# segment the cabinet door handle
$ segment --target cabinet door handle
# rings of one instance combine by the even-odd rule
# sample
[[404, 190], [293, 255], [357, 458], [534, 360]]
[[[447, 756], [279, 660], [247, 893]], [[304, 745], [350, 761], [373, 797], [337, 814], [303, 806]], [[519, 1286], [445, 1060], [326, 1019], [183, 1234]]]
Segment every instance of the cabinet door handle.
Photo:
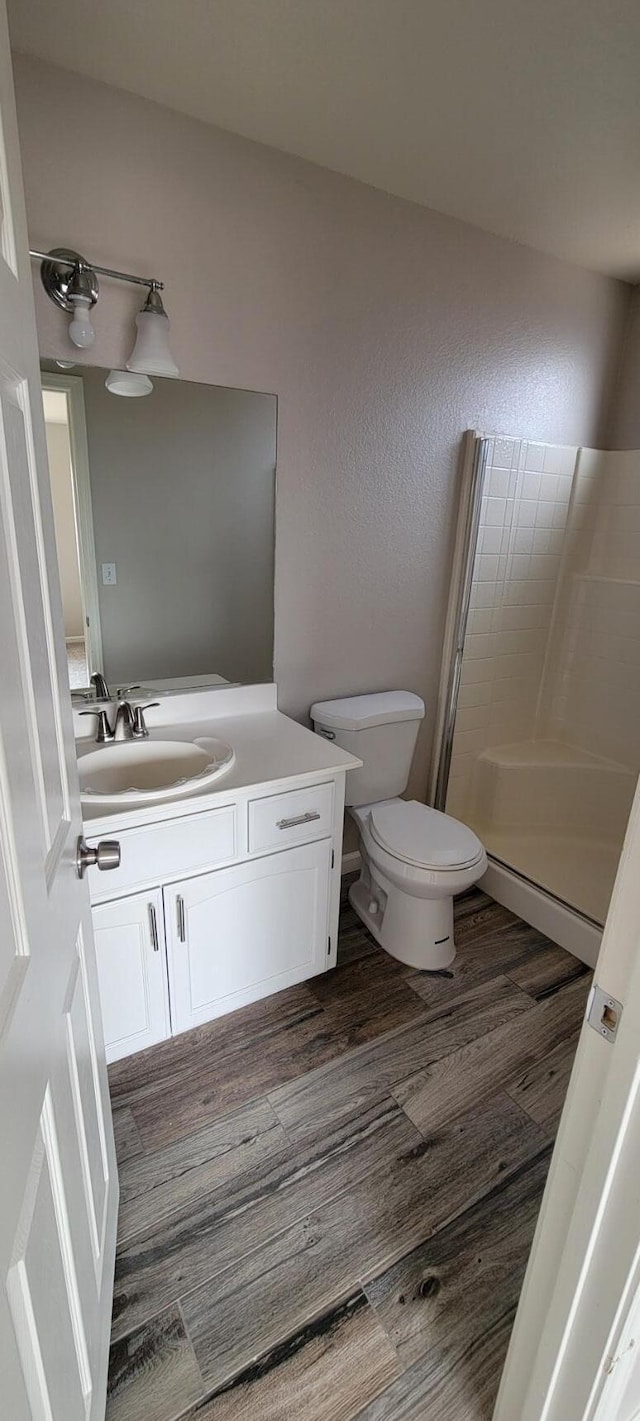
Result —
[[159, 951], [159, 941], [158, 934], [156, 908], [151, 902], [148, 906], [151, 942], [154, 953]]
[[182, 895], [177, 895], [176, 902], [177, 924], [177, 931], [179, 940], [183, 942], [186, 940], [184, 902]]
[[322, 815], [317, 811], [309, 811], [299, 816], [276, 821], [276, 827], [281, 830], [289, 829], [307, 824], [320, 819]]

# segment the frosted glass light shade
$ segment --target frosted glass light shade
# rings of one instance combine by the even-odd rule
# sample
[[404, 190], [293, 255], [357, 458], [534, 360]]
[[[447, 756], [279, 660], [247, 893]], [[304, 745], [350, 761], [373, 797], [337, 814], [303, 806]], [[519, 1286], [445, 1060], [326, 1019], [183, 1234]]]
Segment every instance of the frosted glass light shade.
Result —
[[133, 351], [127, 363], [127, 370], [141, 374], [154, 375], [175, 378], [179, 376], [179, 370], [172, 356], [169, 344], [170, 321], [166, 315], [143, 309], [136, 317], [137, 337]]
[[113, 394], [125, 397], [139, 397], [147, 395], [153, 391], [153, 383], [146, 375], [119, 370], [110, 370], [105, 381], [106, 388]]

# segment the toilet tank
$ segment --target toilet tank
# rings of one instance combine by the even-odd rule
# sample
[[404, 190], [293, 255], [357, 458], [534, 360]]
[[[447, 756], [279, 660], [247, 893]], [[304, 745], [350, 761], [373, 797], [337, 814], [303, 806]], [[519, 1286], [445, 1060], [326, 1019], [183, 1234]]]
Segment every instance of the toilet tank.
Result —
[[361, 769], [348, 771], [346, 777], [346, 804], [353, 807], [399, 796], [406, 788], [419, 727], [426, 709], [421, 698], [410, 692], [392, 691], [350, 697], [315, 703], [311, 708], [310, 714], [316, 732], [364, 761]]

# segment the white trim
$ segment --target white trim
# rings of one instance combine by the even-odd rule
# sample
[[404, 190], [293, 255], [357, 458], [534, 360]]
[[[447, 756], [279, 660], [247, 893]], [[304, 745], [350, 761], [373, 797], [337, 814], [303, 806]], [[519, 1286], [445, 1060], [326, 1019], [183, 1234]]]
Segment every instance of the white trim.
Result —
[[616, 1326], [613, 1330], [609, 1347], [610, 1359], [603, 1378], [603, 1385], [592, 1398], [595, 1408], [591, 1421], [610, 1421], [610, 1417], [621, 1415], [626, 1419], [631, 1416], [629, 1391], [632, 1387], [637, 1398], [637, 1369], [640, 1364], [638, 1340], [640, 1336], [640, 1281], [636, 1275], [635, 1290], [630, 1306], [625, 1309], [626, 1298], [622, 1301]]
[[477, 886], [521, 918], [591, 967], [595, 966], [600, 948], [602, 937], [602, 930], [540, 889], [503, 865], [489, 858], [489, 867]]
[[74, 501], [76, 515], [81, 587], [85, 628], [85, 641], [89, 673], [104, 670], [98, 590], [97, 569], [91, 496], [90, 474], [83, 380], [79, 376], [61, 375], [41, 371], [42, 388], [64, 393], [67, 399], [68, 423], [71, 454]]
[[341, 875], [344, 876], [359, 870], [361, 863], [361, 857], [358, 850], [346, 852], [342, 854], [341, 869]]

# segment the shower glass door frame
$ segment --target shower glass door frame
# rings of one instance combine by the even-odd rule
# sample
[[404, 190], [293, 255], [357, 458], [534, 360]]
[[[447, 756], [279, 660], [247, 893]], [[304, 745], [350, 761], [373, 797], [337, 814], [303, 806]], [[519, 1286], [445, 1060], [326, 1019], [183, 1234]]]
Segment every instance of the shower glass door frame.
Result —
[[446, 801], [458, 704], [461, 674], [473, 582], [473, 574], [490, 440], [472, 431], [467, 431], [464, 437], [462, 455], [462, 483], [452, 578], [452, 594], [445, 632], [444, 652], [434, 755], [435, 772], [431, 798], [434, 808], [444, 812]]
[[[612, 669], [613, 705], [626, 660], [632, 659], [640, 537], [619, 569], [617, 547], [627, 519], [640, 528], [640, 455], [608, 453], [467, 431], [462, 446], [461, 490], [440, 686], [430, 803], [469, 824], [484, 842], [490, 860], [484, 886], [496, 898], [592, 965], [595, 960], [638, 771], [631, 733], [612, 723], [607, 744], [599, 745], [597, 717], [588, 710], [600, 687], [582, 686], [593, 638], [601, 636], [593, 655], [605, 656], [616, 641], [615, 609], [629, 630], [628, 644]], [[625, 498], [635, 511], [630, 520]]]

